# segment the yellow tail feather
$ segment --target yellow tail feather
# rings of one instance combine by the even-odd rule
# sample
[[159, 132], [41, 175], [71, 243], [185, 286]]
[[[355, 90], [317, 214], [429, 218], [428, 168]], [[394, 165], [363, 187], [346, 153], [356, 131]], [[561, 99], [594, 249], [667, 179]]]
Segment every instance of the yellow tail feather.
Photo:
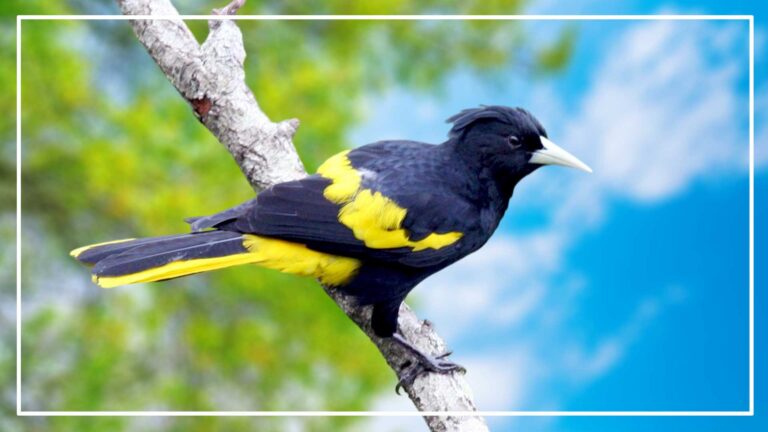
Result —
[[93, 282], [104, 288], [110, 288], [123, 285], [156, 281], [180, 277], [197, 273], [219, 269], [237, 265], [252, 263], [257, 261], [258, 257], [251, 253], [243, 253], [220, 257], [196, 259], [172, 262], [159, 267], [152, 268], [135, 273], [118, 276], [102, 276], [92, 275]]

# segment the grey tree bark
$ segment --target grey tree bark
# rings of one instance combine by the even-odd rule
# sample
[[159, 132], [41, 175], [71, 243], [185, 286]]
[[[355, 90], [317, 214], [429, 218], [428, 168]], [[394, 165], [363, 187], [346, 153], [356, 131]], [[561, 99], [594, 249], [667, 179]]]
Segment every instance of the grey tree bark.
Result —
[[[300, 122], [295, 119], [274, 123], [264, 114], [246, 83], [243, 65], [246, 56], [240, 31], [234, 21], [225, 19], [241, 7], [245, 0], [235, 0], [224, 8], [212, 11], [216, 15], [221, 15], [222, 19], [209, 21], [209, 35], [201, 46], [181, 19], [129, 20], [136, 35], [169, 80], [190, 105], [198, 118], [230, 152], [253, 188], [257, 191], [281, 182], [302, 178], [306, 173], [291, 140]], [[477, 415], [470, 389], [462, 373], [448, 374], [425, 373], [403, 388], [417, 409], [423, 413], [431, 431], [488, 431], [485, 420]], [[413, 361], [412, 354], [390, 340], [376, 337], [370, 327], [370, 307], [360, 307], [349, 297], [335, 290], [325, 289], [339, 306], [368, 336], [377, 347], [399, 379], [406, 365]], [[408, 306], [404, 304], [400, 308], [399, 328], [405, 338], [425, 352], [437, 355], [446, 352], [447, 346], [429, 322], [418, 319]], [[169, 0], [117, 0], [124, 15], [151, 15], [174, 17], [179, 14]], [[462, 411], [468, 415], [454, 416], [439, 415], [445, 411]]]

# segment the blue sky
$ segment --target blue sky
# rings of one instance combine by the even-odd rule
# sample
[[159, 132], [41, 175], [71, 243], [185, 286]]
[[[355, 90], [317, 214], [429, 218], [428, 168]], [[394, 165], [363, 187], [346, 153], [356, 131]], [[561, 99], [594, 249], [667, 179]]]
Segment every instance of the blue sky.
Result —
[[[371, 99], [368, 122], [350, 134], [353, 142], [362, 143], [388, 138], [408, 138], [440, 143], [446, 130], [443, 119], [465, 107], [488, 103], [525, 106], [540, 118], [552, 139], [595, 168], [591, 177], [570, 169], [542, 168], [518, 187], [508, 215], [492, 241], [481, 251], [422, 284], [410, 300], [421, 316], [431, 318], [456, 352], [455, 359], [469, 367], [468, 377], [481, 409], [548, 410], [748, 410], [748, 25], [744, 22], [623, 22], [578, 23], [578, 43], [573, 61], [564, 73], [548, 79], [533, 79], [512, 68], [503, 84], [458, 71], [447, 83], [448, 95], [411, 94], [397, 90]], [[495, 430], [762, 430], [768, 426], [762, 368], [767, 358], [760, 318], [766, 311], [760, 300], [765, 286], [759, 267], [766, 238], [758, 222], [756, 240], [756, 396], [756, 418], [524, 418], [492, 420]], [[715, 3], [658, 1], [610, 3], [572, 2], [567, 9], [546, 1], [532, 5], [531, 13], [740, 13], [756, 15], [756, 222], [766, 218], [768, 143], [768, 86], [765, 67], [768, 8], [757, 10], [748, 2]], [[545, 38], [558, 34], [563, 22], [528, 22], [527, 32]], [[409, 409], [408, 401], [390, 396], [381, 399], [378, 409]], [[373, 420], [376, 430], [393, 430], [393, 419]], [[396, 420], [405, 430], [418, 426]]]

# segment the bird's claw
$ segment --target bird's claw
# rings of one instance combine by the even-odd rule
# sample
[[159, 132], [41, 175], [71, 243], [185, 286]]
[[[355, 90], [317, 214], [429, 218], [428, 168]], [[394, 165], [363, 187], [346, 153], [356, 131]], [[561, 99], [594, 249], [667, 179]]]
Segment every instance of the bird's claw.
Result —
[[412, 344], [399, 333], [392, 334], [393, 340], [411, 354], [411, 359], [403, 367], [400, 375], [400, 379], [395, 389], [397, 394], [400, 394], [400, 389], [406, 386], [412, 385], [416, 378], [425, 373], [429, 372], [443, 374], [447, 374], [455, 372], [465, 373], [466, 369], [462, 366], [445, 359], [453, 352], [449, 350], [436, 356], [432, 356], [424, 352]]
[[401, 374], [400, 379], [395, 389], [396, 392], [399, 396], [401, 388], [412, 385], [417, 378], [425, 373], [430, 373], [448, 374], [454, 372], [465, 373], [466, 369], [463, 366], [445, 359], [451, 354], [451, 350], [447, 352], [434, 357], [420, 353], [415, 356], [416, 362], [412, 361], [406, 364]]

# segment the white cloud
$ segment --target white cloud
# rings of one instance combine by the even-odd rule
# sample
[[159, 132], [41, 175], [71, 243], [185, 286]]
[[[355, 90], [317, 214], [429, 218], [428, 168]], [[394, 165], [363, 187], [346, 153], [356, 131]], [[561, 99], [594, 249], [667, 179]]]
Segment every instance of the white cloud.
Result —
[[607, 61], [598, 70], [576, 116], [567, 128], [563, 141], [578, 148], [578, 153], [591, 162], [596, 173], [594, 180], [610, 192], [642, 200], [657, 200], [679, 192], [701, 176], [712, 171], [726, 171], [746, 168], [748, 141], [743, 129], [748, 111], [746, 95], [738, 91], [739, 80], [745, 78], [746, 40], [738, 23], [728, 26], [703, 22], [682, 23], [669, 21], [659, 21], [633, 26], [606, 54]]
[[[424, 307], [420, 307], [426, 316], [434, 316], [441, 332], [448, 338], [465, 334], [467, 328], [492, 323], [498, 327], [501, 323], [508, 326], [522, 322], [538, 305], [543, 298], [544, 288], [539, 281], [540, 276], [551, 274], [560, 264], [561, 237], [554, 232], [516, 237], [495, 237], [479, 251], [466, 258], [459, 264], [450, 267], [424, 282], [419, 288], [419, 298], [424, 300]], [[447, 292], [451, 292], [450, 299], [445, 298]]]
[[522, 405], [525, 399], [525, 393], [539, 371], [534, 358], [531, 358], [529, 350], [525, 347], [520, 347], [520, 349], [512, 350], [504, 348], [496, 352], [491, 356], [486, 355], [471, 357], [463, 362], [468, 371], [467, 378], [471, 384], [475, 402], [479, 409], [488, 410], [523, 409]]
[[661, 295], [645, 299], [638, 304], [629, 319], [612, 334], [608, 335], [597, 341], [591, 349], [584, 344], [575, 344], [568, 347], [564, 356], [564, 361], [562, 368], [566, 375], [578, 383], [588, 382], [603, 375], [618, 363], [632, 344], [640, 337], [642, 332], [663, 311], [686, 298], [685, 290], [676, 286], [670, 286]]

